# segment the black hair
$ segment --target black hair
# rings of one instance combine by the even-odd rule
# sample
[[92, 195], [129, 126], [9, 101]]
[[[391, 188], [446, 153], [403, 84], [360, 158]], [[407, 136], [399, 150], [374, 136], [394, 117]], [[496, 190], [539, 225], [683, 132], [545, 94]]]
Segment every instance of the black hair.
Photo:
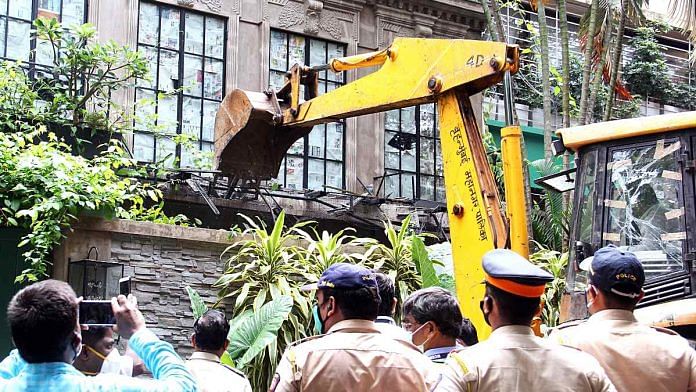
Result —
[[509, 324], [530, 326], [539, 308], [540, 302], [540, 297], [531, 298], [519, 296], [509, 293], [489, 284], [486, 284], [486, 293], [495, 300], [497, 306], [501, 317]]
[[13, 340], [22, 358], [29, 363], [57, 362], [62, 361], [65, 350], [72, 343], [71, 339], [77, 327], [78, 306], [74, 290], [65, 282], [54, 280], [48, 280], [35, 283], [19, 291], [11, 300], [7, 310], [7, 316]]
[[419, 290], [413, 293], [404, 301], [403, 310], [404, 315], [411, 314], [416, 321], [420, 324], [424, 324], [429, 321], [433, 321], [443, 335], [456, 339], [460, 334], [463, 317], [455, 296], [445, 289], [438, 287], [431, 287]]
[[333, 296], [337, 305], [346, 319], [350, 319], [375, 320], [378, 315], [378, 310], [381, 302], [379, 293], [377, 289], [373, 288], [345, 289], [335, 289], [325, 288], [321, 290], [324, 297], [324, 301], [327, 301], [329, 297]]
[[389, 276], [385, 274], [380, 272], [376, 272], [375, 275], [378, 287], [380, 299], [381, 299], [378, 311], [378, 316], [386, 316], [393, 317], [393, 300], [395, 297], [395, 287], [394, 282]]
[[462, 321], [458, 338], [464, 342], [468, 346], [472, 346], [478, 343], [479, 341], [477, 334], [477, 331], [475, 327], [468, 318], [464, 318]]
[[83, 343], [88, 345], [93, 346], [105, 337], [107, 330], [111, 328], [106, 326], [90, 326], [88, 330], [82, 330], [82, 339]]
[[196, 347], [205, 351], [217, 351], [223, 348], [230, 330], [230, 326], [223, 312], [213, 309], [207, 311], [198, 319], [194, 323], [193, 327], [195, 336]]
[[600, 290], [603, 295], [606, 307], [612, 309], [617, 309], [628, 310], [633, 311], [639, 301], [639, 297], [634, 298], [622, 296], [614, 293], [608, 290], [600, 289], [595, 286], [599, 292]]

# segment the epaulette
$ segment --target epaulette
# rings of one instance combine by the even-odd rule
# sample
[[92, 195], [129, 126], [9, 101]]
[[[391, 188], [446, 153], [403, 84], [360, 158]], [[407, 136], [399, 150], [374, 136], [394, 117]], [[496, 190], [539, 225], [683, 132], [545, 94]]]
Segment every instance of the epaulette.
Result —
[[222, 364], [223, 366], [232, 372], [246, 379], [246, 375], [244, 373], [237, 369], [226, 364]]
[[664, 333], [669, 335], [673, 335], [682, 336], [675, 332], [675, 331], [670, 329], [657, 326], [649, 326], [653, 329], [659, 332]]
[[551, 328], [551, 331], [556, 330], [560, 330], [576, 326], [583, 324], [588, 320], [586, 319], [581, 319], [577, 320], [574, 320], [565, 322], [555, 327]]
[[325, 334], [319, 334], [321, 335], [310, 336], [293, 342], [288, 345], [288, 347], [295, 347], [300, 344], [310, 341], [326, 336]]

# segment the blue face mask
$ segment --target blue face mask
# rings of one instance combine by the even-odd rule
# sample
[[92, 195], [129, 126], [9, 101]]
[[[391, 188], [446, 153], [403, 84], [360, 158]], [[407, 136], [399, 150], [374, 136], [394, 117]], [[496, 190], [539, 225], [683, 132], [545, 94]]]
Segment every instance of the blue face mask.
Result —
[[314, 305], [312, 311], [314, 322], [314, 332], [317, 334], [323, 334], [324, 332], [324, 323], [321, 319], [321, 316], [319, 310], [319, 305]]

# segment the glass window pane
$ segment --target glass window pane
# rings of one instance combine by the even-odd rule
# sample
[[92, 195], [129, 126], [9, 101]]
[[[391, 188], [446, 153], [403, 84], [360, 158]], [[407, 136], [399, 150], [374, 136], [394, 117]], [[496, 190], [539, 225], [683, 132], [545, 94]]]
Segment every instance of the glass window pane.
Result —
[[157, 45], [159, 33], [159, 13], [157, 5], [143, 2], [140, 2], [139, 21], [138, 34], [139, 38], [139, 42], [151, 45]]
[[433, 137], [434, 131], [435, 116], [434, 113], [434, 104], [420, 105], [420, 135], [422, 136]]
[[282, 71], [288, 71], [287, 56], [288, 51], [287, 40], [287, 36], [285, 33], [277, 31], [272, 31], [271, 34], [270, 65], [271, 69]]
[[201, 96], [203, 87], [203, 62], [201, 57], [190, 55], [185, 55], [184, 62], [184, 68], [183, 72], [184, 78], [184, 93], [190, 95]]
[[415, 175], [402, 173], [401, 178], [401, 196], [408, 199], [415, 199], [414, 186], [415, 179]]
[[299, 155], [303, 155], [304, 153], [304, 138], [300, 138], [289, 148], [288, 153], [289, 154]]
[[60, 5], [61, 1], [59, 0], [38, 0], [38, 7], [41, 11], [41, 9], [50, 11], [55, 12], [59, 12], [60, 10]]
[[164, 167], [174, 167], [176, 156], [176, 145], [173, 140], [167, 137], [161, 137], [161, 136], [157, 138], [156, 158], [156, 162], [160, 163], [164, 163]]
[[147, 90], [137, 89], [136, 93], [135, 114], [135, 125], [136, 129], [145, 130], [150, 130], [154, 127], [155, 121], [155, 111], [156, 97], [154, 92]]
[[326, 42], [314, 39], [310, 39], [310, 66], [322, 65], [327, 63], [326, 54]]
[[437, 182], [436, 186], [436, 201], [440, 202], [444, 202], [446, 201], [445, 186], [445, 182], [443, 177], [437, 177], [436, 182]]
[[10, 20], [8, 26], [7, 49], [7, 57], [14, 60], [28, 61], [30, 49], [30, 23], [26, 22], [22, 22], [14, 20]]
[[214, 149], [213, 143], [209, 143], [203, 142], [201, 145], [201, 151], [197, 152], [194, 160], [194, 167], [205, 169], [213, 169]]
[[602, 238], [605, 244], [613, 244], [634, 253], [643, 264], [647, 279], [683, 269], [682, 253], [683, 243], [686, 239], [683, 214], [684, 202], [681, 194], [682, 184], [681, 167], [679, 163], [680, 142], [677, 138], [670, 140], [658, 140], [655, 144], [612, 151], [611, 158], [612, 163], [610, 190], [604, 203], [605, 214], [608, 218], [607, 226]]
[[436, 139], [435, 143], [436, 145], [436, 165], [435, 167], [437, 176], [444, 176], [443, 164], [442, 159], [442, 154], [441, 143], [439, 139]]
[[415, 111], [415, 107], [409, 107], [401, 110], [401, 131], [412, 134], [416, 134]]
[[301, 36], [294, 35], [290, 35], [289, 40], [289, 62], [288, 66], [291, 67], [296, 64], [301, 64], [301, 65], [305, 63], [305, 38]]
[[278, 90], [284, 85], [285, 81], [285, 77], [283, 72], [274, 71], [270, 71], [270, 87], [275, 90]]
[[201, 124], [201, 99], [192, 98], [184, 96], [182, 106], [182, 133], [192, 136], [194, 140], [200, 140]]
[[73, 24], [82, 25], [85, 21], [85, 0], [63, 0], [62, 15], [62, 24], [69, 26]]
[[9, 16], [10, 16], [26, 20], [32, 20], [32, 1], [28, 0], [11, 0], [9, 7]]
[[341, 189], [343, 188], [343, 165], [340, 163], [327, 161], [326, 164], [326, 184], [333, 187]]
[[431, 176], [427, 176], [421, 175], [420, 178], [420, 199], [425, 200], [434, 200], [435, 196], [434, 194], [435, 184], [435, 178]]
[[280, 185], [281, 187], [285, 187], [285, 171], [286, 173], [285, 164], [285, 158], [281, 163], [278, 175], [269, 182], [274, 183], [275, 183]]
[[314, 190], [323, 190], [324, 180], [324, 161], [315, 159], [308, 159], [308, 184], [307, 188]]
[[0, 0], [0, 15], [6, 15], [7, 13], [8, 0]]
[[137, 132], [134, 135], [134, 157], [137, 161], [148, 162], [152, 162], [154, 157], [154, 136], [150, 134], [145, 134]]
[[414, 143], [411, 149], [407, 149], [401, 152], [401, 170], [416, 172], [416, 147]]
[[179, 48], [180, 15], [179, 9], [161, 8], [161, 27], [160, 46], [166, 48], [178, 50]]
[[224, 21], [216, 18], [206, 18], [205, 24], [206, 26], [205, 46], [206, 46], [205, 52], [206, 56], [218, 58], [222, 58], [224, 53], [225, 39], [224, 32], [225, 28]]
[[214, 141], [214, 126], [216, 114], [219, 107], [219, 103], [215, 102], [208, 101], [204, 101], [203, 106], [203, 124], [202, 139], [206, 141]]
[[290, 189], [297, 189], [295, 190], [303, 189], [303, 181], [304, 159], [300, 157], [296, 157], [288, 156], [286, 159], [286, 187]]
[[[328, 43], [328, 58], [331, 59], [345, 56], [345, 48], [343, 45], [331, 43]], [[334, 73], [329, 71], [327, 76], [329, 80], [340, 82], [344, 82], [344, 72]]]
[[200, 152], [198, 142], [191, 143], [185, 143], [181, 145], [181, 159], [180, 168], [191, 168], [196, 166], [195, 162], [198, 157]]
[[430, 174], [434, 174], [435, 167], [435, 163], [434, 146], [435, 144], [433, 139], [424, 138], [420, 138], [420, 162], [419, 167], [421, 173]]
[[384, 179], [384, 186], [383, 184], [384, 192], [384, 198], [396, 198], [400, 196], [399, 188], [400, 176], [392, 171], [387, 171], [387, 175]]
[[145, 46], [140, 46], [138, 50], [142, 53], [142, 55], [146, 61], [147, 66], [149, 71], [148, 79], [137, 79], [137, 85], [139, 86], [151, 88], [157, 88], [157, 49]]
[[399, 131], [400, 129], [400, 124], [399, 111], [398, 109], [396, 110], [392, 110], [385, 113], [385, 129], [391, 130], [394, 131]]
[[318, 125], [313, 128], [309, 135], [309, 156], [313, 157], [324, 158], [325, 126], [323, 125]]
[[177, 52], [166, 50], [160, 50], [159, 77], [158, 90], [168, 92], [173, 91], [178, 87], [179, 77], [179, 69], [178, 64], [179, 60], [179, 56]]
[[205, 62], [205, 69], [204, 76], [205, 74], [204, 87], [204, 96], [207, 98], [222, 100], [223, 80], [223, 62], [218, 60], [206, 59]]
[[38, 64], [45, 65], [52, 65], [54, 60], [54, 53], [52, 45], [49, 41], [36, 38], [35, 62]]
[[398, 169], [400, 168], [400, 152], [394, 147], [389, 143], [396, 137], [397, 133], [387, 131], [385, 134], [385, 168]]
[[158, 102], [158, 123], [164, 132], [174, 134], [177, 132], [177, 99], [176, 95], [170, 95], [160, 94]]
[[197, 54], [203, 54], [203, 16], [198, 14], [186, 13], [185, 16], [185, 34], [184, 45], [185, 51]]
[[343, 123], [331, 123], [326, 125], [327, 129], [327, 158], [335, 160], [343, 160]]
[[1, 19], [0, 17], [0, 56], [5, 56], [5, 50], [6, 38], [5, 34], [6, 20], [3, 16]]
[[340, 87], [340, 84], [336, 83], [332, 83], [331, 82], [327, 83], [327, 92], [332, 91]]

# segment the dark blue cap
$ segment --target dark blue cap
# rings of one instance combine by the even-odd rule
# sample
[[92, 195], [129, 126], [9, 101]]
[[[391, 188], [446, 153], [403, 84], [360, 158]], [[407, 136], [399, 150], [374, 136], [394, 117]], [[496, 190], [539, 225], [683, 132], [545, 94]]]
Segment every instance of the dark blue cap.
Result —
[[360, 265], [345, 263], [337, 263], [328, 267], [322, 274], [318, 282], [313, 284], [305, 285], [300, 289], [304, 291], [327, 288], [336, 289], [378, 288], [374, 272]]
[[644, 268], [634, 253], [621, 250], [613, 245], [609, 245], [596, 251], [592, 257], [586, 259], [581, 263], [580, 268], [587, 271], [590, 282], [592, 285], [602, 290], [611, 292], [624, 297], [636, 298], [640, 295], [645, 279]]
[[544, 293], [546, 283], [553, 281], [553, 275], [530, 262], [525, 258], [513, 251], [505, 249], [496, 249], [488, 252], [483, 256], [482, 264], [486, 277], [487, 283], [509, 293], [520, 296], [532, 298], [539, 297]]

